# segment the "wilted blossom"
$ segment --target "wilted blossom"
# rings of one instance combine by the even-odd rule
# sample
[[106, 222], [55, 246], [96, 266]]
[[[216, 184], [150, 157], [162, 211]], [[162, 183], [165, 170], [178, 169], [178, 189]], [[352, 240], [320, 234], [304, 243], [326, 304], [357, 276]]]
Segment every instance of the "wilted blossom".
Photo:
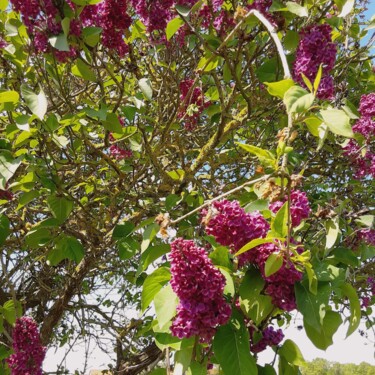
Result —
[[336, 45], [332, 42], [331, 35], [332, 29], [330, 25], [326, 24], [308, 26], [300, 32], [301, 39], [297, 48], [296, 57], [293, 68], [293, 79], [303, 86], [305, 86], [302, 76], [303, 73], [311, 82], [314, 82], [318, 72], [319, 66], [322, 64], [323, 73], [319, 89], [318, 88], [317, 96], [322, 99], [329, 99], [333, 97], [334, 92], [333, 79], [328, 75], [334, 66], [336, 58]]
[[30, 317], [25, 316], [17, 319], [13, 331], [13, 336], [12, 334], [13, 342], [12, 346], [14, 353], [6, 360], [11, 370], [11, 375], [42, 375], [42, 365], [46, 352], [46, 348], [42, 346], [36, 322]]
[[275, 330], [272, 326], [269, 326], [262, 331], [262, 338], [255, 344], [251, 345], [251, 351], [254, 353], [258, 353], [263, 351], [269, 346], [275, 346], [279, 344], [283, 340], [284, 336], [283, 331], [280, 329]]
[[[290, 211], [291, 215], [292, 225], [294, 227], [298, 226], [302, 220], [306, 219], [311, 214], [311, 210], [307, 196], [304, 192], [297, 190], [292, 190], [290, 196]], [[279, 210], [288, 199], [286, 195], [283, 200], [274, 202], [275, 203], [270, 204], [270, 210], [275, 213]]]
[[192, 240], [185, 240], [178, 238], [171, 243], [171, 251], [170, 256], [172, 277], [171, 282], [172, 289], [176, 293], [180, 300], [177, 310], [177, 315], [172, 324], [171, 329], [173, 335], [182, 338], [187, 338], [195, 335], [199, 337], [201, 342], [209, 342], [215, 333], [217, 326], [225, 324], [228, 320], [231, 314], [231, 309], [229, 304], [224, 299], [223, 292], [225, 285], [225, 278], [217, 268], [212, 263], [204, 249], [196, 246]]
[[[223, 246], [229, 246], [232, 252], [234, 253], [241, 249], [246, 244], [252, 240], [258, 238], [265, 238], [269, 229], [269, 224], [259, 212], [246, 213], [237, 201], [221, 200], [223, 201], [215, 201], [210, 209], [210, 213], [206, 211], [201, 212], [203, 216], [211, 216], [206, 224], [206, 233], [214, 236], [216, 241]], [[256, 255], [256, 249], [244, 253], [239, 256], [239, 262], [240, 266], [248, 262], [253, 262]]]

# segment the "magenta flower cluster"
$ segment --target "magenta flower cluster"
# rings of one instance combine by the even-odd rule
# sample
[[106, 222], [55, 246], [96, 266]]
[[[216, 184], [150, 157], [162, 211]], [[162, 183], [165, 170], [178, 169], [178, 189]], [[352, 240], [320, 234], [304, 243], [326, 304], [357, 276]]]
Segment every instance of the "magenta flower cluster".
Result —
[[[116, 144], [112, 144], [109, 149], [109, 152], [111, 156], [118, 160], [121, 160], [130, 158], [134, 155], [133, 154], [131, 150], [125, 149]], [[118, 116], [118, 120], [123, 128], [125, 126], [125, 122], [123, 118], [119, 117]], [[115, 139], [112, 134], [111, 132], [109, 135], [109, 140], [114, 143]]]
[[353, 132], [363, 136], [363, 141], [361, 146], [355, 139], [351, 139], [344, 149], [344, 155], [348, 157], [355, 170], [355, 178], [360, 179], [368, 176], [375, 177], [375, 122], [373, 119], [375, 115], [375, 93], [371, 93], [367, 95], [362, 95], [359, 105], [360, 118], [353, 127]]
[[177, 308], [177, 315], [172, 323], [171, 330], [172, 334], [180, 338], [187, 338], [193, 336], [198, 336], [201, 342], [209, 342], [215, 333], [217, 326], [225, 324], [228, 320], [231, 314], [231, 309], [229, 304], [225, 300], [223, 293], [225, 285], [225, 278], [217, 268], [212, 263], [204, 249], [196, 246], [192, 240], [185, 240], [178, 238], [171, 243], [170, 262], [171, 260], [171, 285], [173, 290], [179, 298], [179, 304]]
[[363, 293], [361, 297], [361, 307], [365, 308], [369, 307], [375, 295], [375, 279], [372, 277], [368, 277], [366, 281], [367, 281], [367, 285], [366, 286], [362, 292]]
[[[292, 225], [294, 227], [298, 226], [302, 220], [306, 219], [311, 214], [311, 210], [308, 199], [305, 193], [298, 190], [292, 190], [290, 196], [290, 211], [291, 215]], [[277, 201], [271, 204], [270, 205], [270, 210], [276, 214], [288, 199], [286, 195], [283, 200]]]
[[[259, 212], [246, 213], [237, 201], [222, 200], [214, 202], [211, 207], [213, 214], [206, 226], [206, 233], [215, 237], [215, 239], [219, 244], [229, 247], [232, 253], [235, 253], [239, 250], [246, 244], [252, 240], [258, 238], [265, 238], [270, 227], [268, 223]], [[239, 255], [239, 264], [241, 266], [249, 262], [254, 262], [256, 258], [256, 251], [249, 251]], [[207, 211], [203, 210], [202, 215], [207, 215]]]
[[12, 336], [13, 340], [13, 345], [12, 345], [14, 353], [6, 360], [11, 370], [11, 375], [42, 375], [42, 365], [46, 352], [46, 348], [42, 346], [36, 322], [30, 317], [25, 316], [17, 319], [14, 327]]
[[[192, 88], [194, 80], [190, 79], [185, 80], [181, 81], [179, 86], [180, 92], [180, 98], [181, 104], [178, 113], [178, 117], [183, 121], [185, 129], [190, 131], [194, 129], [197, 125], [200, 116], [203, 111], [206, 107], [210, 105], [210, 101], [205, 101], [204, 95], [200, 87], [196, 87]], [[196, 106], [196, 110], [191, 112], [192, 113], [187, 113], [188, 108], [191, 104]]]
[[368, 229], [362, 229], [357, 232], [358, 239], [367, 243], [367, 244], [371, 246], [375, 246], [375, 229], [370, 229], [366, 228]]
[[[231, 201], [224, 200], [213, 202], [210, 213], [206, 210], [202, 212], [205, 222], [208, 214], [209, 219], [206, 223], [206, 233], [213, 236], [218, 243], [224, 246], [228, 246], [233, 254], [249, 242], [254, 239], [266, 237], [269, 228], [269, 224], [259, 212], [246, 213], [240, 206], [237, 201]], [[283, 264], [279, 271], [267, 278], [264, 273], [265, 262], [272, 253], [280, 253], [280, 248], [271, 242], [258, 246], [244, 253], [239, 255], [239, 266], [241, 267], [247, 263], [251, 263], [257, 266], [260, 270], [266, 282], [265, 289], [265, 293], [271, 296], [274, 305], [286, 311], [290, 311], [296, 308], [294, 289], [295, 282], [300, 281], [302, 277], [302, 273], [297, 270], [292, 262], [284, 258]], [[297, 222], [301, 218], [303, 218], [311, 211], [306, 207], [305, 194], [298, 191], [295, 195], [295, 214]]]
[[8, 190], [4, 190], [0, 189], [0, 199], [3, 200], [9, 200], [7, 201], [13, 200], [14, 196], [12, 192]]
[[284, 339], [284, 335], [282, 330], [280, 329], [275, 330], [272, 326], [269, 326], [262, 331], [262, 338], [256, 343], [251, 345], [251, 351], [254, 353], [258, 353], [263, 351], [269, 346], [274, 346], [279, 345], [282, 340]]
[[330, 25], [327, 24], [311, 25], [300, 32], [301, 39], [297, 48], [296, 57], [293, 68], [293, 79], [303, 86], [305, 86], [302, 76], [303, 73], [311, 82], [314, 82], [318, 72], [319, 66], [322, 65], [323, 72], [322, 77], [317, 94], [317, 97], [321, 99], [329, 99], [333, 98], [334, 92], [333, 78], [329, 75], [334, 66], [336, 58], [336, 45], [332, 41], [331, 35], [332, 29]]
[[[14, 10], [20, 13], [23, 21], [28, 30], [29, 34], [32, 38], [33, 46], [36, 52], [53, 52], [55, 56], [58, 60], [63, 62], [68, 60], [77, 56], [78, 53], [75, 47], [70, 47], [70, 51], [62, 51], [52, 48], [49, 42], [49, 38], [62, 33], [61, 18], [60, 13], [53, 0], [46, 0], [42, 1], [34, 0], [11, 0]], [[70, 34], [72, 35], [77, 31], [73, 21]]]

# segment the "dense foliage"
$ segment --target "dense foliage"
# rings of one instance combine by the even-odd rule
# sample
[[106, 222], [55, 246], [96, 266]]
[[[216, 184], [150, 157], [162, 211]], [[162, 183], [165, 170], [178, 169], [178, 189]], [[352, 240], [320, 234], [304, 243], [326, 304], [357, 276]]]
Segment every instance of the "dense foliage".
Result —
[[[93, 341], [114, 359], [110, 367], [120, 374], [206, 374], [209, 368], [226, 375], [275, 374], [274, 363], [278, 363], [278, 374], [297, 374], [305, 364], [302, 350], [282, 333], [296, 311], [303, 316], [303, 329], [317, 348], [325, 349], [333, 343], [332, 336], [345, 323], [348, 336], [357, 330], [362, 319], [371, 333], [375, 322], [373, 311], [375, 284], [374, 178], [375, 174], [375, 82], [370, 49], [374, 24], [363, 19], [367, 1], [339, 0], [272, 1], [219, 0], [0, 0], [0, 243], [1, 247], [0, 308], [0, 374], [38, 374], [47, 348]], [[257, 354], [271, 346], [278, 360], [261, 367], [257, 362]]]

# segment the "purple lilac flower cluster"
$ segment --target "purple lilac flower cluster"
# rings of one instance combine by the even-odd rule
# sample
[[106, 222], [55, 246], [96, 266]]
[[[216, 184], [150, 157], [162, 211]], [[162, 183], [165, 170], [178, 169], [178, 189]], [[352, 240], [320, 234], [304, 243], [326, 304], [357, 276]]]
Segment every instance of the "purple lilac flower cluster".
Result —
[[[210, 213], [206, 210], [201, 213], [204, 215], [203, 221], [206, 221], [206, 233], [214, 236], [216, 241], [223, 246], [228, 246], [233, 254], [253, 239], [266, 237], [269, 228], [269, 224], [259, 212], [247, 213], [241, 208], [238, 202], [224, 200], [213, 203]], [[289, 260], [284, 259], [283, 264], [279, 271], [269, 277], [265, 276], [264, 271], [265, 263], [271, 253], [280, 253], [280, 248], [271, 242], [258, 246], [245, 253], [239, 255], [239, 265], [240, 267], [247, 263], [253, 263], [259, 268], [266, 282], [265, 293], [271, 296], [274, 305], [289, 312], [296, 308], [294, 289], [295, 282], [300, 281], [302, 277], [302, 273], [296, 270], [293, 263]], [[297, 217], [302, 217], [307, 210], [303, 206], [302, 213], [298, 212]], [[205, 220], [208, 215], [210, 220]], [[300, 198], [302, 194], [296, 194]], [[304, 198], [302, 201], [305, 204]]]
[[[305, 193], [298, 190], [293, 190], [290, 195], [291, 205], [290, 209], [292, 222], [292, 226], [295, 227], [299, 225], [301, 221], [307, 218], [311, 214], [311, 210], [308, 199]], [[287, 200], [287, 197], [284, 197], [284, 199], [270, 204], [270, 210], [275, 213], [280, 209]]]
[[[194, 82], [191, 78], [180, 82], [179, 88], [180, 90], [180, 100], [182, 104], [179, 109], [178, 113], [178, 117], [183, 120], [185, 129], [190, 131], [194, 129], [198, 122], [200, 116], [203, 111], [210, 103], [209, 101], [205, 101], [203, 93], [201, 87], [196, 87], [189, 92]], [[190, 104], [194, 104], [197, 108], [197, 111], [191, 114], [187, 114], [186, 112]]]
[[372, 277], [368, 277], [366, 281], [367, 281], [367, 284], [365, 289], [364, 290], [364, 294], [361, 298], [361, 307], [366, 308], [370, 306], [372, 300], [375, 295], [375, 279]]
[[269, 346], [275, 346], [280, 344], [284, 337], [283, 331], [280, 329], [275, 330], [272, 326], [269, 326], [263, 330], [262, 333], [262, 337], [256, 344], [252, 344], [251, 347], [251, 351], [254, 353], [258, 353], [263, 351]]
[[204, 249], [196, 246], [192, 240], [185, 240], [178, 238], [171, 243], [171, 251], [170, 255], [171, 265], [171, 285], [173, 290], [180, 299], [177, 309], [177, 315], [172, 324], [171, 329], [172, 334], [180, 338], [187, 338], [195, 335], [199, 337], [201, 342], [209, 342], [215, 333], [217, 326], [225, 324], [228, 320], [231, 314], [231, 309], [229, 304], [224, 299], [223, 292], [225, 285], [225, 278], [217, 268], [212, 263]]
[[366, 242], [368, 245], [375, 246], [375, 229], [362, 229], [357, 232], [357, 236], [359, 240]]
[[13, 331], [13, 347], [14, 353], [6, 360], [11, 370], [12, 375], [42, 375], [42, 365], [46, 352], [46, 348], [42, 346], [36, 322], [30, 317], [25, 316], [17, 319]]
[[[111, 156], [118, 160], [122, 160], [124, 159], [131, 158], [133, 155], [132, 151], [130, 150], [125, 149], [121, 147], [116, 144], [112, 144], [109, 149], [109, 152]], [[125, 126], [125, 122], [123, 118], [119, 117], [118, 116], [118, 120], [123, 128]], [[111, 132], [109, 135], [109, 140], [114, 143], [115, 139], [112, 134]]]
[[351, 139], [344, 149], [344, 155], [348, 157], [355, 170], [355, 178], [360, 179], [368, 176], [375, 177], [375, 122], [373, 119], [375, 115], [375, 93], [371, 93], [367, 95], [362, 95], [359, 106], [359, 110], [361, 117], [353, 127], [353, 132], [362, 135], [364, 139], [362, 148], [355, 139]]
[[272, 4], [272, 0], [254, 0], [252, 4], [248, 5], [247, 9], [251, 10], [252, 9], [258, 10], [264, 16], [275, 26], [279, 26], [280, 27], [285, 23], [285, 19], [281, 16], [281, 12], [271, 13], [270, 14], [269, 10]]
[[295, 62], [293, 68], [293, 79], [304, 86], [305, 86], [302, 76], [303, 73], [310, 81], [314, 81], [318, 72], [319, 66], [322, 64], [323, 73], [319, 88], [316, 96], [321, 99], [331, 99], [334, 94], [333, 78], [329, 74], [334, 66], [336, 58], [336, 45], [332, 42], [331, 35], [332, 29], [330, 25], [326, 24], [308, 26], [300, 32], [301, 38], [297, 49]]
[[[206, 226], [206, 233], [214, 236], [216, 241], [221, 245], [230, 247], [231, 252], [234, 253], [241, 249], [246, 244], [252, 240], [258, 238], [265, 238], [270, 227], [268, 223], [259, 212], [247, 213], [241, 207], [237, 201], [222, 200], [213, 203], [211, 208], [213, 214]], [[246, 263], [255, 261], [257, 252], [255, 251], [249, 251], [239, 255], [239, 263], [241, 266]], [[202, 215], [207, 215], [207, 211], [203, 210]]]
[[0, 199], [5, 200], [9, 200], [7, 201], [13, 200], [14, 195], [13, 194], [13, 193], [8, 190], [4, 190], [0, 189]]
[[[42, 1], [34, 0], [11, 0], [14, 10], [20, 13], [23, 21], [28, 30], [28, 32], [32, 38], [33, 47], [37, 53], [53, 52], [55, 56], [58, 60], [63, 62], [75, 57], [79, 54], [74, 47], [70, 47], [70, 51], [60, 51], [53, 48], [52, 47], [49, 42], [49, 38], [62, 33], [61, 18], [60, 12], [52, 0], [46, 0]], [[77, 26], [72, 21], [71, 34], [72, 35], [77, 32]]]

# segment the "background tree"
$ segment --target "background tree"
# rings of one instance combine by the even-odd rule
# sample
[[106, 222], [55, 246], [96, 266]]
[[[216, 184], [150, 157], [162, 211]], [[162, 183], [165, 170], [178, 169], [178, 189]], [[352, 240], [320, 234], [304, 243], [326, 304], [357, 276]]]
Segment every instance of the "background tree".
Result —
[[[225, 375], [272, 371], [270, 366], [256, 368], [256, 354], [270, 344], [279, 358], [279, 373], [295, 373], [305, 361], [293, 341], [283, 339], [280, 327], [287, 326], [294, 308], [303, 314], [305, 331], [317, 348], [326, 349], [332, 342], [332, 335], [343, 322], [349, 321], [348, 335], [357, 329], [362, 316], [370, 330], [373, 326], [374, 258], [373, 202], [374, 190], [374, 76], [369, 49], [374, 37], [361, 42], [373, 26], [362, 21], [366, 2], [336, 1], [273, 2], [269, 1], [193, 1], [47, 0], [0, 1], [0, 109], [1, 113], [0, 168], [2, 266], [0, 304], [2, 372], [9, 373], [7, 358], [15, 347], [12, 331], [17, 318], [28, 314], [39, 324], [42, 345], [51, 346], [94, 340], [103, 350], [117, 353], [113, 368], [121, 374], [136, 374], [151, 368], [164, 356], [169, 373], [171, 352], [176, 351], [173, 361], [175, 372], [204, 373], [207, 365], [220, 365]], [[195, 297], [180, 286], [186, 276], [192, 285], [203, 287]], [[198, 258], [210, 278], [188, 271]], [[192, 309], [204, 294], [204, 315]], [[186, 313], [194, 324], [187, 330]], [[175, 230], [180, 238], [171, 245]], [[217, 283], [209, 287], [211, 276]], [[156, 312], [149, 308], [153, 299]]]

